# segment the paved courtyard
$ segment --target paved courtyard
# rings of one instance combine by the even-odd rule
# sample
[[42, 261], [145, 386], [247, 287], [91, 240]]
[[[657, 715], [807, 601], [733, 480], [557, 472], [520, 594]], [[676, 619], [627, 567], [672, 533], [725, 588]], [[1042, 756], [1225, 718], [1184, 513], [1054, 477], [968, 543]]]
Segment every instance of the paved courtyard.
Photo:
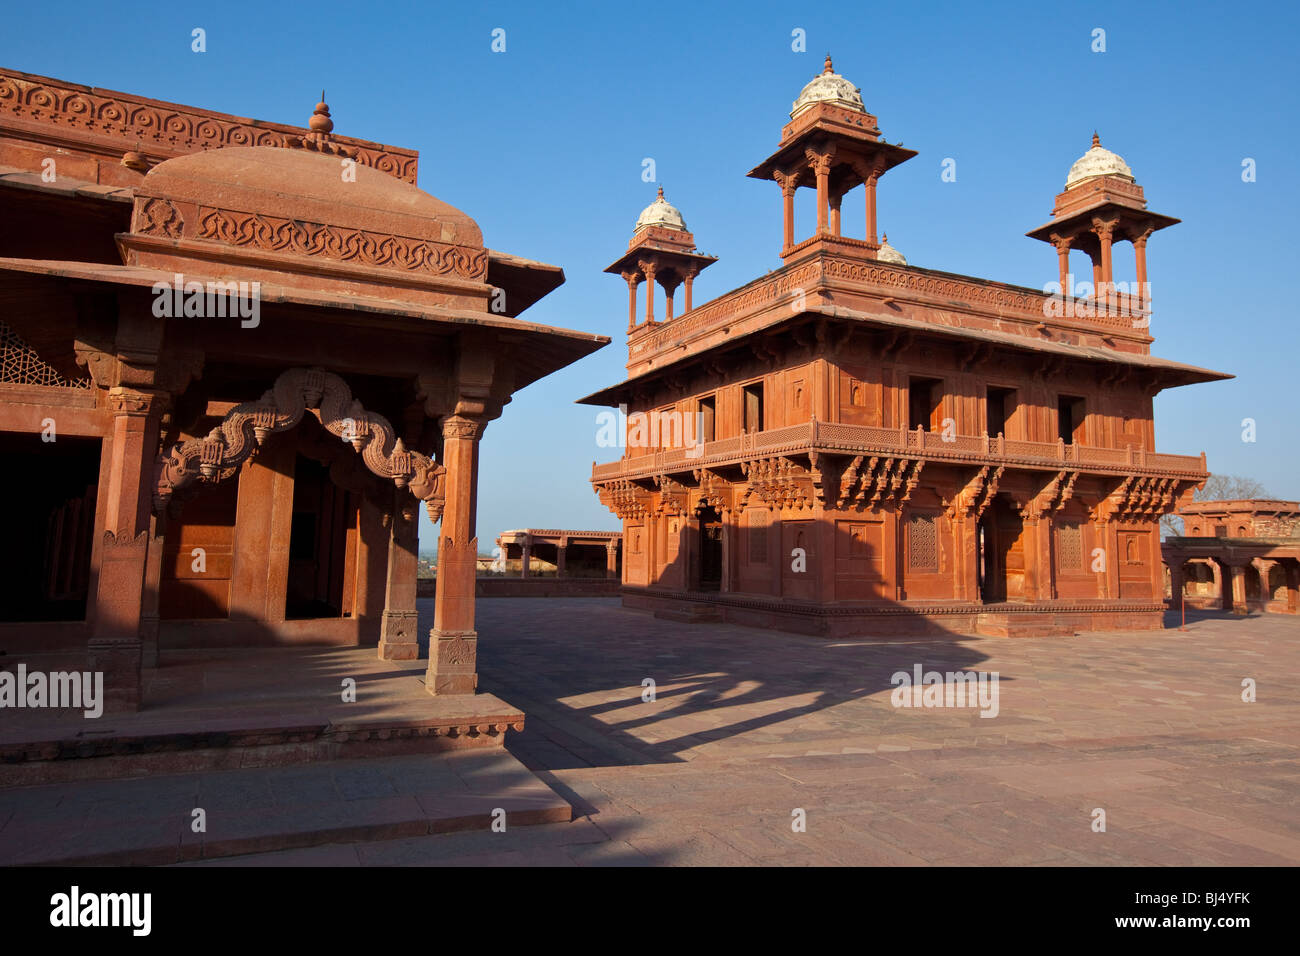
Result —
[[[621, 607], [616, 599], [495, 599], [478, 601], [481, 687], [526, 711], [526, 731], [510, 735], [510, 752], [579, 809], [571, 823], [330, 846], [221, 861], [209, 865], [629, 864], [1295, 865], [1300, 862], [1300, 687], [1300, 621], [1284, 616], [1194, 615], [1187, 629], [1026, 639], [972, 638], [894, 642], [818, 639], [718, 624], [665, 622]], [[983, 718], [977, 708], [895, 708], [890, 675], [919, 666], [924, 670], [998, 672], [997, 717]], [[1255, 680], [1255, 702], [1241, 699], [1246, 677]], [[432, 620], [432, 601], [421, 607], [425, 632]], [[802, 811], [807, 830], [794, 832], [795, 811]], [[654, 681], [654, 701], [643, 700], [646, 679]], [[1094, 831], [1098, 809], [1105, 812], [1105, 832]]]

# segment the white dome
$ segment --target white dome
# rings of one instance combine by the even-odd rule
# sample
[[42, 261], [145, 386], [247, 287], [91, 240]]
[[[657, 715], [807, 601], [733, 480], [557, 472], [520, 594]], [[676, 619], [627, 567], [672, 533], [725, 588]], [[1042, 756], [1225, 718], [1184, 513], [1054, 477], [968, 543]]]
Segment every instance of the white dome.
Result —
[[658, 191], [658, 195], [655, 201], [644, 209], [638, 217], [634, 231], [639, 231], [644, 228], [652, 226], [680, 231], [687, 231], [685, 222], [679, 210], [664, 199], [662, 185]]
[[877, 260], [900, 265], [908, 265], [907, 260], [899, 251], [888, 243], [887, 234], [882, 235], [882, 242], [880, 247], [877, 252]]
[[825, 102], [860, 113], [866, 113], [859, 89], [852, 82], [833, 72], [830, 55], [827, 55], [825, 63], [824, 71], [805, 86], [792, 106], [791, 118], [816, 103]]
[[1101, 147], [1099, 137], [1094, 133], [1092, 147], [1072, 165], [1067, 176], [1066, 189], [1086, 179], [1104, 175], [1115, 175], [1134, 181], [1131, 169], [1119, 155]]

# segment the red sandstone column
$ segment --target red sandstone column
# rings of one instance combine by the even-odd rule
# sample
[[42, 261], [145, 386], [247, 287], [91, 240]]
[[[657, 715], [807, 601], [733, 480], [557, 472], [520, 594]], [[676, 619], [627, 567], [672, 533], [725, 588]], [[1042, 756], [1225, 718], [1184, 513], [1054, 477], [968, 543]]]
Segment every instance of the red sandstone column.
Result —
[[477, 545], [475, 523], [478, 441], [483, 426], [477, 420], [451, 415], [443, 423], [443, 464], [446, 470], [445, 497], [438, 554], [438, 581], [435, 603], [435, 623], [431, 633], [426, 688], [433, 695], [474, 693], [477, 684], [476, 663], [477, 635], [474, 628]]
[[606, 546], [607, 557], [606, 578], [614, 578], [618, 576], [618, 547], [616, 542], [612, 542]]
[[783, 203], [783, 240], [782, 251], [790, 249], [794, 244], [794, 196], [797, 189], [797, 174], [784, 174], [780, 172], [775, 172], [774, 177], [782, 191]]
[[665, 321], [671, 321], [674, 317], [674, 296], [672, 290], [666, 289], [666, 314]]
[[1137, 290], [1136, 295], [1138, 308], [1147, 308], [1148, 302], [1146, 295], [1147, 271], [1145, 249], [1150, 230], [1132, 240], [1135, 252], [1135, 261]]
[[1174, 563], [1170, 565], [1170, 610], [1179, 610], [1185, 590], [1185, 572], [1183, 563], [1175, 559]]
[[521, 577], [526, 578], [529, 576], [531, 551], [531, 536], [525, 536], [521, 544]]
[[867, 235], [867, 241], [872, 244], [878, 244], [877, 231], [876, 202], [876, 186], [878, 179], [878, 174], [874, 172], [867, 177], [864, 185], [866, 194], [865, 203], [865, 208]]
[[655, 269], [652, 265], [643, 265], [643, 269], [645, 273], [645, 280], [647, 287], [645, 321], [648, 326], [654, 324], [654, 297]]
[[561, 537], [557, 542], [557, 550], [556, 573], [557, 579], [566, 576], [567, 560], [567, 540]]
[[166, 399], [164, 393], [118, 386], [108, 392], [108, 409], [113, 413], [108, 484], [102, 521], [97, 524], [102, 531], [101, 560], [98, 577], [94, 628], [88, 644], [90, 670], [105, 673], [105, 710], [115, 712], [138, 710], [141, 704], [143, 651], [141, 625], [151, 520], [152, 485], [159, 438], [159, 421]]
[[828, 232], [827, 214], [828, 209], [829, 171], [830, 166], [829, 157], [819, 157], [815, 160], [817, 208], [817, 234], [822, 235]]
[[830, 198], [830, 230], [832, 235], [837, 237], [841, 235], [841, 213], [842, 195], [835, 195]]
[[629, 290], [629, 322], [628, 331], [630, 332], [634, 330], [636, 326], [636, 305], [637, 287], [640, 280], [637, 273], [626, 273], [621, 273], [627, 282]]
[[692, 289], [693, 279], [697, 273], [693, 268], [692, 270], [686, 273], [684, 280], [684, 294], [685, 298], [684, 307], [684, 313], [692, 311]]
[[1059, 280], [1063, 296], [1068, 295], [1069, 261], [1069, 255], [1071, 240], [1067, 237], [1052, 236], [1058, 253]]
[[[418, 518], [415, 498], [406, 489], [394, 489], [394, 501], [388, 518], [389, 536], [385, 590], [385, 606], [382, 618], [378, 655], [381, 660], [418, 660], [417, 626]], [[441, 577], [442, 564], [440, 555], [439, 572]]]
[[1245, 579], [1245, 567], [1240, 565], [1232, 565], [1230, 569], [1231, 575], [1231, 598], [1232, 604], [1231, 609], [1234, 614], [1243, 615], [1247, 614]]

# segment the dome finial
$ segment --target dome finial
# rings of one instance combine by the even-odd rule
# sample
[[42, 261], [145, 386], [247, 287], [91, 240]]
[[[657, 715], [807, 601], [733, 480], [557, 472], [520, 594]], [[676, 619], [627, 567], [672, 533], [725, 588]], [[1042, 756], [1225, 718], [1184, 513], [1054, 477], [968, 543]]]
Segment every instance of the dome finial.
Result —
[[330, 116], [329, 108], [325, 101], [324, 89], [322, 90], [321, 101], [317, 104], [309, 121], [308, 126], [313, 132], [325, 134], [332, 132], [334, 125]]
[[1101, 143], [1099, 136], [1095, 129], [1092, 138], [1092, 148], [1100, 147]]
[[825, 59], [823, 74], [832, 74], [833, 70], [832, 61], [830, 53], [828, 52]]
[[664, 191], [661, 183], [658, 187], [658, 195], [659, 200], [664, 198]]

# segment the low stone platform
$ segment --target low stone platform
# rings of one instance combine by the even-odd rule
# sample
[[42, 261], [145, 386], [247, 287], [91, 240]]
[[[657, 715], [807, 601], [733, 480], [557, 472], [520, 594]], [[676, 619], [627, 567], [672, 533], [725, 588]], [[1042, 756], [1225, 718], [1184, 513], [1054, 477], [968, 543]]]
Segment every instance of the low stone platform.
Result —
[[[477, 747], [502, 748], [507, 730], [523, 730], [524, 713], [491, 694], [430, 696], [424, 687], [425, 661], [386, 662], [378, 660], [374, 648], [281, 648], [273, 649], [216, 649], [165, 653], [160, 667], [145, 672], [143, 709], [135, 713], [86, 718], [80, 711], [6, 710], [0, 723], [0, 786], [27, 786], [61, 781], [165, 773], [278, 766], [318, 761], [433, 752]], [[24, 657], [29, 670], [81, 670], [85, 656], [62, 654]], [[353, 682], [356, 700], [344, 701], [347, 680]]]
[[[572, 808], [510, 754], [495, 750], [330, 762], [316, 765], [154, 776], [0, 790], [0, 865], [162, 865], [322, 846], [326, 844], [401, 839], [472, 829], [504, 840], [516, 827], [571, 820]], [[201, 810], [204, 832], [195, 832], [196, 810]], [[505, 833], [491, 829], [494, 819], [504, 820]]]

